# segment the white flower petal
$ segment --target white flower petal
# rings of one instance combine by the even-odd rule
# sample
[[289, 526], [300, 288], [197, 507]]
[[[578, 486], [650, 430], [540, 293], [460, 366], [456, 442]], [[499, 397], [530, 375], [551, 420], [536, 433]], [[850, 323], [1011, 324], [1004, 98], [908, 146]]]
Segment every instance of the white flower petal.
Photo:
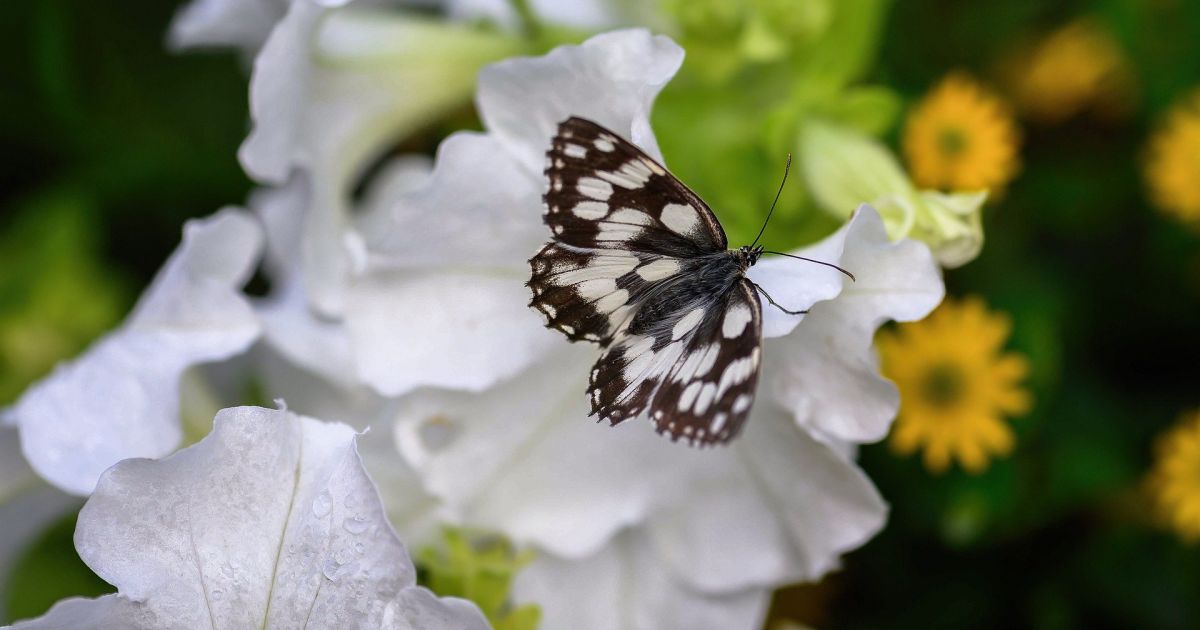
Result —
[[364, 239], [380, 268], [430, 269], [469, 268], [490, 276], [497, 270], [525, 276], [529, 273], [527, 260], [548, 238], [548, 232], [541, 220], [541, 187], [519, 170], [513, 161], [503, 156], [503, 145], [490, 135], [468, 132], [451, 135], [439, 147], [435, 167], [425, 184], [394, 198], [390, 205], [391, 223], [385, 226], [376, 218], [377, 229], [364, 233]]
[[47, 613], [41, 617], [16, 623], [12, 630], [62, 630], [68, 628], [72, 630], [187, 630], [187, 625], [169, 620], [160, 620], [154, 613], [122, 596], [113, 594], [93, 599], [75, 597], [61, 600], [53, 605]]
[[448, 505], [467, 524], [501, 531], [518, 543], [532, 543], [560, 556], [577, 557], [593, 553], [622, 526], [642, 520], [664, 486], [673, 482], [682, 458], [696, 457], [698, 452], [673, 445], [653, 434], [647, 422], [627, 423], [612, 429], [587, 418], [586, 375], [595, 354], [590, 348], [568, 347], [507, 383], [479, 395], [433, 390], [417, 391], [401, 401], [396, 429], [399, 448], [424, 480], [428, 490]]
[[385, 395], [400, 395], [422, 384], [478, 390], [517, 373], [560, 342], [527, 307], [528, 291], [523, 285], [523, 278], [515, 274], [486, 274], [448, 270], [440, 273], [378, 272], [362, 279], [351, 289], [347, 323], [362, 379]]
[[[106, 472], [81, 514], [75, 540], [81, 558], [131, 602], [116, 605], [111, 595], [94, 602], [102, 614], [136, 627], [153, 616], [156, 627], [210, 627], [435, 628], [486, 628], [482, 615], [469, 602], [439, 600], [415, 586], [415, 571], [404, 547], [387, 522], [377, 494], [358, 457], [353, 429], [277, 411], [249, 407], [224, 410], [217, 416], [212, 433], [197, 444], [160, 461], [125, 460]], [[78, 601], [62, 612], [85, 618]]]
[[872, 344], [876, 329], [887, 320], [911, 321], [923, 318], [940, 302], [945, 293], [939, 269], [926, 244], [910, 240], [890, 243], [880, 217], [864, 205], [849, 223], [841, 264], [857, 274], [857, 282], [846, 282], [842, 293], [835, 299], [815, 304], [801, 326], [768, 348], [767, 357], [779, 359], [764, 367], [764, 383], [760, 385], [792, 412], [797, 422], [821, 436], [857, 443], [878, 441], [886, 434], [900, 402], [894, 386], [880, 376]]
[[247, 53], [254, 53], [260, 48], [275, 25], [287, 11], [289, 0], [193, 0], [178, 11], [172, 21], [168, 36], [169, 46], [178, 49], [197, 47], [236, 47]]
[[261, 233], [256, 223], [243, 213], [227, 209], [205, 220], [187, 223], [182, 246], [173, 254], [123, 326], [100, 340], [81, 356], [60, 366], [47, 378], [28, 389], [10, 412], [20, 426], [23, 449], [33, 468], [45, 479], [69, 493], [89, 494], [101, 472], [119, 460], [131, 457], [160, 457], [175, 448], [181, 437], [179, 414], [179, 379], [184, 370], [194, 364], [225, 359], [246, 349], [260, 333], [259, 323], [240, 289], [252, 271], [261, 250]]
[[513, 589], [514, 602], [536, 602], [542, 610], [542, 627], [584, 630], [750, 630], [761, 628], [772, 590], [759, 588], [717, 595], [698, 591], [681, 582], [657, 556], [647, 536], [627, 530], [594, 555], [579, 559], [564, 559], [542, 554], [518, 574]]
[[[551, 23], [595, 30], [615, 26], [618, 20], [616, 3], [599, 0], [530, 0], [530, 7], [538, 18]], [[512, 3], [507, 0], [447, 0], [447, 11], [450, 17], [461, 20], [489, 19], [507, 28], [514, 28], [518, 26], [518, 17], [514, 11]]]
[[296, 364], [345, 387], [352, 387], [358, 384], [349, 334], [343, 323], [322, 318], [310, 309], [300, 280], [292, 278], [276, 289], [269, 300], [258, 301], [256, 310], [263, 323], [264, 342]]
[[344, 239], [350, 223], [350, 198], [356, 178], [375, 156], [446, 109], [468, 101], [480, 66], [518, 50], [520, 41], [510, 36], [358, 6], [330, 10], [310, 0], [296, 0], [267, 42], [256, 61], [251, 83], [251, 110], [254, 126], [238, 155], [250, 176], [264, 183], [283, 184], [296, 168], [307, 172], [310, 189], [307, 207], [294, 209], [304, 215], [301, 255], [306, 289], [315, 307], [324, 314], [340, 314], [344, 306], [344, 285], [354, 265]]
[[[850, 281], [844, 274], [824, 265], [768, 254], [749, 270], [747, 277], [759, 285], [782, 307], [792, 311], [807, 311], [814, 303], [835, 298]], [[812, 259], [845, 267], [843, 258], [853, 219], [831, 235], [817, 244], [790, 253]], [[806, 316], [785, 313], [779, 308], [770, 304], [765, 297], [760, 295], [763, 307], [763, 338], [781, 337], [793, 331]]]
[[683, 50], [666, 36], [652, 36], [648, 30], [630, 29], [596, 35], [579, 46], [563, 46], [542, 57], [510, 59], [489, 66], [480, 73], [477, 95], [478, 108], [488, 130], [504, 144], [525, 171], [538, 178], [537, 189], [540, 193], [544, 152], [559, 122], [572, 115], [589, 118], [632, 140], [652, 156], [661, 160], [661, 155], [649, 124], [650, 107], [658, 93], [677, 71], [683, 60]]
[[882, 528], [888, 509], [864, 473], [856, 466], [794, 425], [786, 411], [761, 396], [742, 436], [730, 447], [709, 454], [706, 464], [692, 469], [676, 505], [655, 516], [648, 527], [658, 555], [672, 566], [676, 575], [696, 588], [712, 592], [755, 587], [766, 588], [791, 582], [814, 580], [837, 566], [839, 555], [860, 545]]
[[450, 522], [441, 503], [423, 489], [421, 480], [397, 450], [390, 423], [394, 415], [394, 404], [363, 385], [349, 387], [299, 366], [263, 344], [253, 353], [256, 375], [262, 379], [261, 385], [266, 399], [280, 400], [290, 409], [308, 416], [335, 419], [365, 432], [357, 438], [357, 447], [362, 459], [384, 500], [390, 522], [399, 530], [410, 545], [419, 546], [432, 543], [441, 523]]

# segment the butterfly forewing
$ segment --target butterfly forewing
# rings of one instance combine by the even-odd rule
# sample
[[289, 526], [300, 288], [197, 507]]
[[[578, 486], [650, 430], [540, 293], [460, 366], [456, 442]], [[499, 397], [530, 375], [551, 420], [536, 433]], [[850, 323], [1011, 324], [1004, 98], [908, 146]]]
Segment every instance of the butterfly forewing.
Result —
[[716, 217], [703, 201], [657, 162], [632, 144], [592, 122], [573, 117], [560, 124], [547, 156], [545, 206], [545, 222], [558, 242], [580, 248], [622, 249], [683, 258], [726, 250], [727, 239]]
[[727, 248], [727, 237], [713, 213], [698, 196], [637, 147], [591, 121], [572, 117], [560, 124], [547, 158], [544, 220], [554, 237], [531, 260], [532, 306], [544, 315], [548, 324], [574, 340], [594, 341], [607, 348], [591, 373], [589, 392], [593, 414], [614, 424], [643, 413], [649, 414], [659, 431], [703, 445], [727, 441], [737, 434], [749, 413], [760, 362], [761, 310], [753, 285], [743, 277], [744, 268]]

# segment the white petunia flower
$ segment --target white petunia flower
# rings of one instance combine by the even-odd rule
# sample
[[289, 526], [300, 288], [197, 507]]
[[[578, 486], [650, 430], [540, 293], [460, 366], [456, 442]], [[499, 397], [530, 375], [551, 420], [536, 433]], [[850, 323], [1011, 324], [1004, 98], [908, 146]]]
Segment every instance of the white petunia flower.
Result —
[[178, 49], [198, 47], [233, 47], [252, 55], [262, 46], [274, 26], [286, 13], [290, 0], [193, 0], [179, 10], [172, 21], [168, 35], [168, 42], [171, 47]]
[[60, 601], [42, 618], [17, 624], [14, 628], [185, 629], [204, 627], [292, 627], [433, 630], [468, 630], [488, 627], [475, 605], [454, 598], [439, 598], [415, 584], [415, 571], [404, 546], [386, 520], [378, 495], [358, 456], [354, 431], [345, 425], [326, 423], [280, 411], [246, 407], [219, 412], [209, 437], [161, 461], [127, 459], [106, 472], [80, 514], [75, 540], [79, 555], [97, 574], [120, 589], [118, 593], [90, 600], [77, 598]]
[[83, 355], [58, 366], [51, 375], [29, 388], [4, 415], [19, 428], [23, 453], [40, 476], [65, 491], [81, 495], [90, 493], [101, 473], [116, 462], [131, 457], [161, 457], [178, 447], [183, 434], [179, 416], [179, 380], [184, 371], [195, 364], [220, 360], [243, 352], [260, 334], [259, 320], [240, 290], [257, 263], [261, 247], [261, 231], [257, 223], [243, 213], [228, 208], [207, 219], [187, 223], [183, 243], [166, 264], [123, 325], [94, 344]]
[[484, 64], [519, 51], [523, 43], [511, 35], [422, 18], [361, 3], [333, 8], [315, 0], [294, 0], [256, 58], [250, 88], [250, 108], [254, 125], [238, 155], [251, 177], [264, 184], [282, 185], [298, 170], [304, 172], [309, 187], [308, 204], [292, 210], [303, 215], [301, 263], [305, 279], [305, 292], [316, 309], [324, 315], [336, 315], [342, 310], [344, 283], [353, 266], [354, 234], [351, 229], [350, 198], [358, 176], [391, 145], [455, 107], [468, 103], [477, 72]]
[[[428, 185], [397, 200], [394, 230], [369, 237], [370, 269], [351, 289], [345, 316], [362, 376], [383, 393], [398, 394], [421, 387], [399, 400], [395, 439], [430, 493], [463, 523], [502, 533], [543, 552], [518, 584], [518, 599], [538, 602], [549, 619], [567, 619], [590, 593], [591, 576], [641, 575], [640, 563], [654, 566], [654, 588], [636, 588], [610, 600], [616, 611], [597, 611], [592, 627], [606, 627], [616, 613], [623, 628], [752, 627], [770, 590], [788, 582], [818, 577], [836, 566], [839, 554], [862, 544], [882, 526], [887, 507], [849, 456], [854, 444], [879, 439], [896, 411], [897, 393], [875, 370], [870, 341], [879, 323], [922, 318], [944, 294], [939, 271], [927, 247], [912, 241], [890, 243], [876, 211], [865, 206], [836, 234], [800, 254], [848, 267], [859, 276], [855, 284], [824, 267], [783, 259], [762, 260], [750, 276], [789, 309], [813, 308], [805, 318], [765, 308], [764, 379], [744, 435], [729, 447], [700, 451], [666, 441], [642, 421], [608, 428], [587, 422], [586, 375], [599, 354], [593, 346], [574, 345], [543, 329], [520, 286], [528, 276], [526, 260], [548, 236], [540, 219], [543, 154], [557, 122], [573, 114], [588, 117], [631, 138], [653, 156], [660, 156], [648, 120], [653, 98], [679, 66], [683, 52], [668, 39], [635, 30], [609, 33], [538, 58], [507, 60], [483, 70], [477, 102], [488, 132], [455, 134], [443, 144]], [[712, 608], [710, 625], [677, 613], [685, 600]]]

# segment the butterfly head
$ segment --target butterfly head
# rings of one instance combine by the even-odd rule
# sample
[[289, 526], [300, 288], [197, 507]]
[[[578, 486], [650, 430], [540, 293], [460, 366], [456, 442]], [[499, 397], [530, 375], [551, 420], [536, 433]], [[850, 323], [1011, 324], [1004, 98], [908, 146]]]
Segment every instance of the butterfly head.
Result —
[[737, 251], [737, 256], [740, 268], [744, 271], [755, 264], [764, 252], [764, 247], [760, 245], [748, 245], [740, 247]]

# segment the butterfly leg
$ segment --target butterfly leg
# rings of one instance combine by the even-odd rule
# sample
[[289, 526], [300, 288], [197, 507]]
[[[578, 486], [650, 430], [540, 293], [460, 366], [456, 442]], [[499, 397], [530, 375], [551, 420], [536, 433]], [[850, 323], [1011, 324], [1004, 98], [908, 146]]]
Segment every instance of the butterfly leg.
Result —
[[787, 314], [796, 315], [804, 314], [808, 313], [808, 310], [798, 310], [794, 311], [783, 307], [773, 300], [773, 299], [761, 286], [756, 283], [752, 283], [757, 291], [761, 292], [763, 296], [767, 299], [769, 303]]

